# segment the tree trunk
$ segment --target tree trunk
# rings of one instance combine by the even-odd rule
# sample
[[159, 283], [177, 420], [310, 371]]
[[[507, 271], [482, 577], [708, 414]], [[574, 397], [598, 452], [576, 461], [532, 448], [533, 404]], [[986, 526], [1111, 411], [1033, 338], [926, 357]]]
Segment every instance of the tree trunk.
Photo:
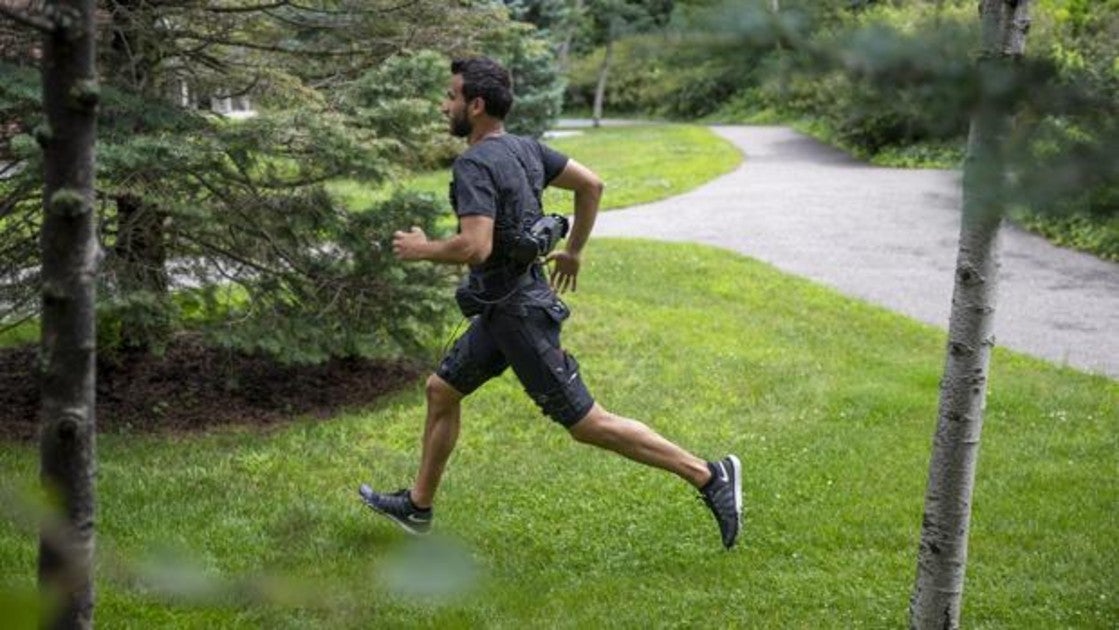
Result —
[[116, 276], [120, 293], [131, 298], [128, 309], [121, 316], [121, 348], [127, 352], [145, 354], [162, 351], [170, 335], [171, 325], [169, 313], [169, 284], [166, 266], [167, 260], [164, 227], [165, 214], [143, 201], [139, 196], [125, 194], [117, 197], [117, 232], [114, 250]]
[[[109, 266], [116, 281], [116, 289], [128, 305], [120, 314], [120, 349], [132, 355], [143, 355], [162, 352], [170, 335], [169, 290], [164, 222], [168, 216], [138, 195], [125, 193], [116, 197], [117, 227], [112, 259]], [[112, 80], [127, 86], [130, 91], [150, 99], [162, 98], [152, 80], [154, 64], [158, 62], [156, 51], [148, 40], [151, 36], [150, 10], [142, 0], [117, 0], [111, 19], [111, 34], [106, 74]], [[132, 129], [138, 134], [149, 132], [141, 121]]]
[[42, 618], [45, 627], [91, 628], [94, 602], [93, 588], [95, 420], [94, 411], [95, 352], [94, 308], [96, 271], [100, 252], [96, 238], [93, 208], [94, 150], [98, 93], [95, 65], [94, 0], [58, 0], [48, 3], [43, 14], [54, 16], [53, 30], [44, 37], [43, 98], [48, 130], [40, 136], [44, 151], [44, 218], [41, 232], [42, 316], [41, 357], [42, 365], [41, 480], [47, 491], [58, 499], [59, 515], [41, 525], [39, 556], [39, 586], [50, 605]]
[[[1004, 194], [1005, 171], [1001, 148], [1012, 121], [1013, 111], [985, 95], [972, 118], [963, 177], [963, 214], [945, 365], [919, 545], [916, 581], [910, 604], [910, 627], [923, 629], [959, 627], [967, 550], [971, 503], [985, 402], [990, 353], [994, 344], [993, 321], [998, 265], [998, 233], [1005, 207]], [[1012, 72], [1011, 61], [1022, 55], [1029, 23], [1028, 0], [983, 0], [980, 9], [982, 24], [982, 75], [987, 84], [998, 73]]]
[[579, 30], [578, 25], [584, 10], [583, 0], [575, 0], [572, 12], [572, 17], [568, 18], [565, 28], [565, 34], [558, 51], [558, 63], [560, 74], [566, 74], [569, 68], [571, 48], [575, 37]]
[[594, 99], [593, 110], [593, 126], [597, 128], [601, 123], [605, 93], [607, 85], [608, 76], [612, 59], [614, 39], [614, 29], [612, 24], [609, 35], [607, 39], [604, 58], [599, 70]]

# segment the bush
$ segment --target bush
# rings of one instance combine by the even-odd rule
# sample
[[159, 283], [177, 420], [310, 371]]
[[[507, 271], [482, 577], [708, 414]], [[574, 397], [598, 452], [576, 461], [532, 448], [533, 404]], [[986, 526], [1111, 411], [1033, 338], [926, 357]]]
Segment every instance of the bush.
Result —
[[1055, 244], [1091, 253], [1103, 259], [1119, 262], [1119, 217], [1101, 218], [1086, 214], [1075, 214], [1067, 216], [1044, 215], [1026, 210], [1019, 210], [1012, 215], [1012, 219], [1024, 228], [1039, 234]]

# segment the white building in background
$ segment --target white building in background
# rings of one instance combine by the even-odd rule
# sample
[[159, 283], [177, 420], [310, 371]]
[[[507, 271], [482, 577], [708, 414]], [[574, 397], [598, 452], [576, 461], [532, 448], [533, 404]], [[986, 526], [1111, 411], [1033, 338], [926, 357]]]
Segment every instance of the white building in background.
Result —
[[[209, 110], [228, 118], [239, 119], [250, 118], [256, 116], [257, 112], [253, 107], [250, 97], [246, 94], [235, 96], [208, 96]], [[181, 107], [195, 109], [204, 106], [199, 100], [206, 97], [198, 94], [191, 87], [188, 81], [180, 78], [177, 82], [178, 88], [177, 101]]]
[[247, 118], [255, 116], [257, 113], [252, 107], [250, 99], [247, 95], [232, 97], [211, 97], [210, 101], [212, 110], [229, 118]]

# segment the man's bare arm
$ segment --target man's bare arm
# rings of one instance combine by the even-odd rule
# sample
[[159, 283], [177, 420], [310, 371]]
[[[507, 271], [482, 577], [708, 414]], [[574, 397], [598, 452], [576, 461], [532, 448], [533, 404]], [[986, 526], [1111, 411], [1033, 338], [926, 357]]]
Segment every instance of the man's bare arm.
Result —
[[588, 240], [596, 219], [600, 202], [604, 189], [604, 183], [594, 172], [574, 160], [569, 160], [563, 171], [549, 184], [574, 191], [574, 224], [568, 237], [564, 250], [555, 252], [548, 256], [547, 261], [553, 264], [551, 283], [558, 294], [568, 290], [575, 291], [581, 263], [581, 253]]
[[567, 239], [566, 250], [570, 253], [578, 256], [588, 240], [596, 219], [605, 186], [600, 177], [585, 166], [570, 158], [563, 171], [549, 183], [553, 186], [574, 191], [574, 210], [575, 218], [573, 227]]
[[478, 215], [472, 215], [460, 218], [460, 232], [450, 238], [430, 241], [418, 226], [407, 232], [399, 231], [394, 234], [393, 245], [394, 252], [399, 259], [408, 261], [417, 260], [426, 260], [439, 263], [476, 265], [485, 261], [492, 253], [494, 218]]

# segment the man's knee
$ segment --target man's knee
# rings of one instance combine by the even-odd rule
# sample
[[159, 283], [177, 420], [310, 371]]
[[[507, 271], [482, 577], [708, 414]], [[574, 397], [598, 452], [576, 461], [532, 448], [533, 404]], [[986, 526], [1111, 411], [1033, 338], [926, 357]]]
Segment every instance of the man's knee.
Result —
[[600, 444], [608, 440], [612, 434], [613, 420], [612, 416], [596, 403], [585, 416], [569, 428], [569, 435], [578, 442], [592, 444]]
[[436, 374], [431, 374], [427, 380], [425, 388], [426, 397], [428, 404], [435, 407], [444, 408], [456, 405], [462, 400], [463, 395], [447, 382]]

